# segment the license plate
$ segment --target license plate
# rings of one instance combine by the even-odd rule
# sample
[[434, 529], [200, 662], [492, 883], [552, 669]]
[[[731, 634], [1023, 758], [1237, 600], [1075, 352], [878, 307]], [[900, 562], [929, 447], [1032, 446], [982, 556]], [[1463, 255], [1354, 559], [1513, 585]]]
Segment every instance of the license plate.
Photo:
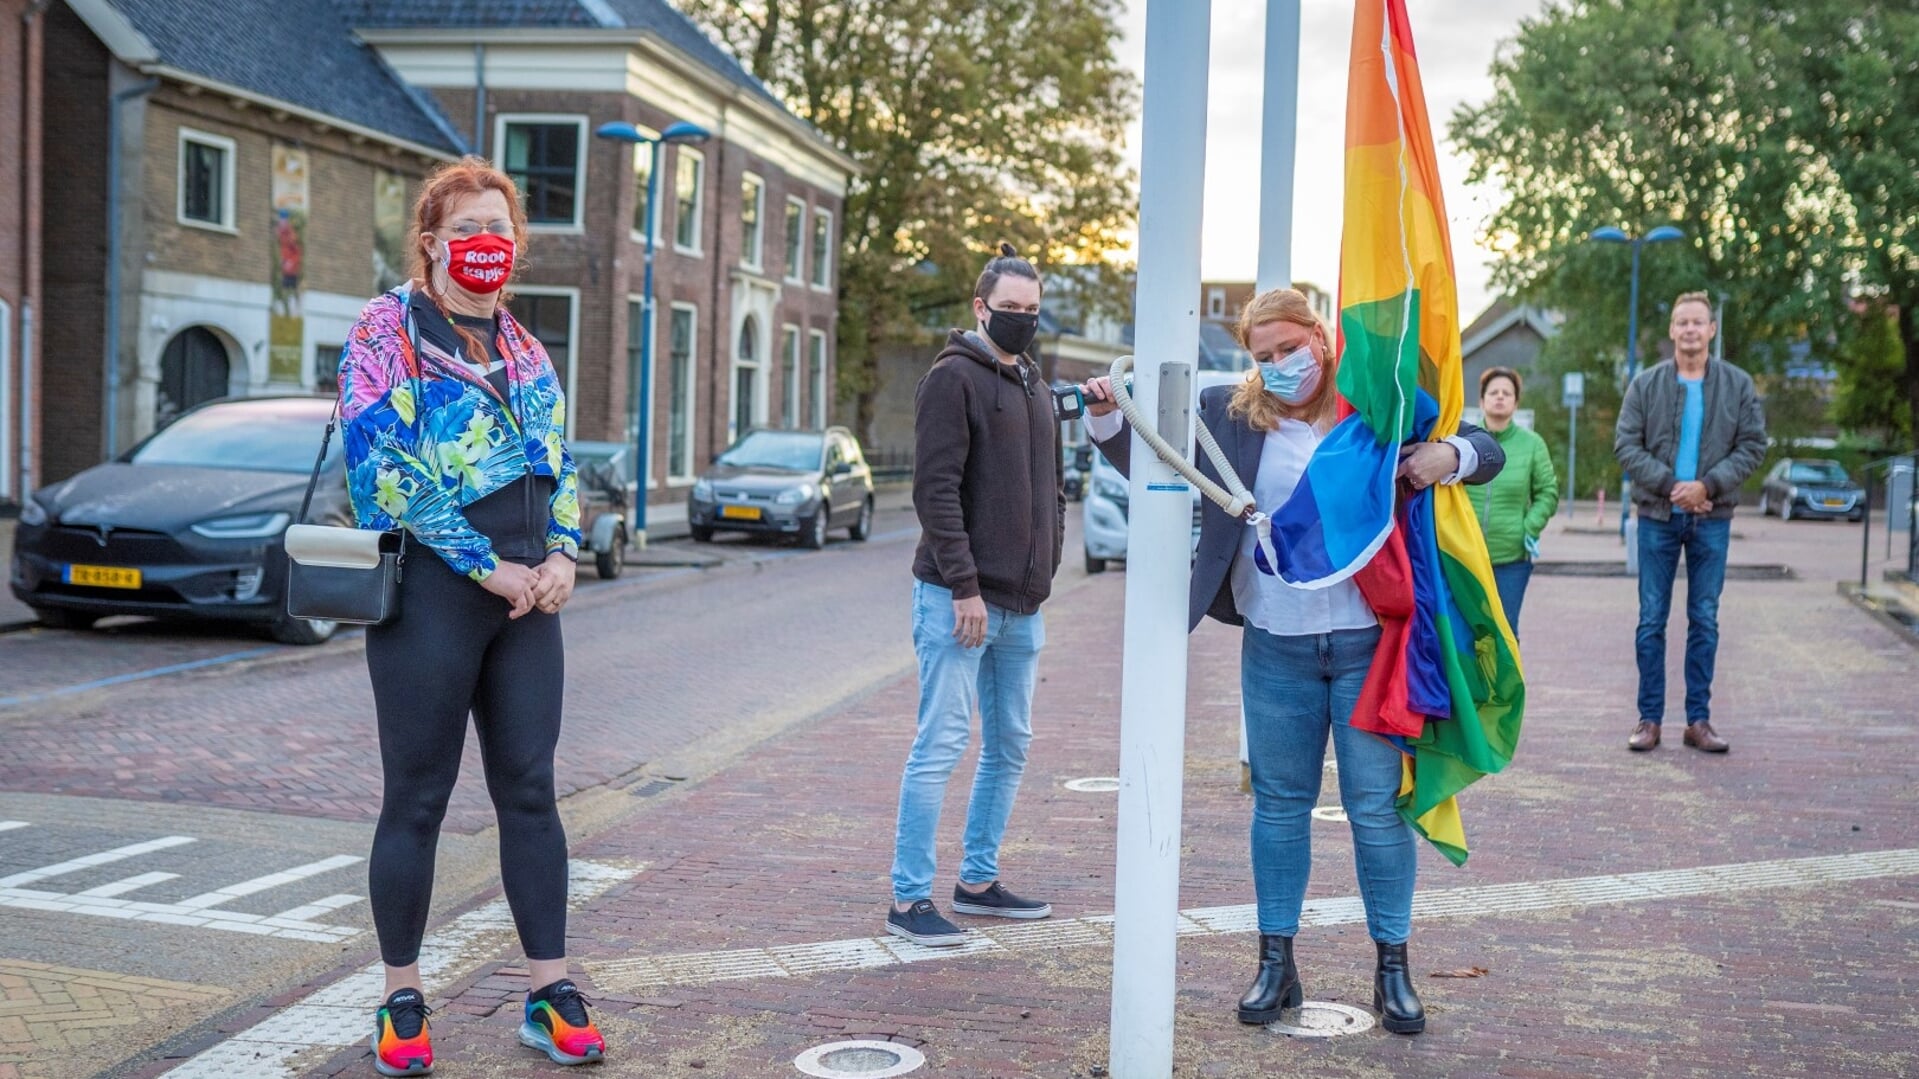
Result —
[[720, 512], [722, 517], [727, 519], [750, 520], [761, 520], [762, 512], [760, 507], [727, 505], [722, 507]]
[[142, 586], [142, 575], [140, 569], [134, 568], [82, 565], [69, 565], [65, 572], [65, 582], [71, 585], [136, 590]]
[[1823, 505], [1830, 507], [1839, 507], [1845, 505], [1844, 500], [1840, 499], [1832, 499], [1830, 498], [1823, 501]]

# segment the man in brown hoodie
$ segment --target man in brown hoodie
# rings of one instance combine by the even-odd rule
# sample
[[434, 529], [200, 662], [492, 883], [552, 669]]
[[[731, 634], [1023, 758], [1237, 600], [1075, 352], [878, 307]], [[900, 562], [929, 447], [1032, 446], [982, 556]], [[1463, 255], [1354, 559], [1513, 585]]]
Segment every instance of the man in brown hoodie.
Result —
[[974, 710], [981, 715], [981, 750], [964, 832], [965, 855], [952, 898], [956, 913], [1026, 919], [1045, 918], [1051, 906], [1015, 895], [999, 883], [998, 850], [1022, 774], [1031, 737], [1031, 702], [1044, 625], [1040, 610], [1060, 561], [1065, 508], [1059, 431], [1049, 390], [1027, 353], [1037, 328], [1042, 285], [1034, 268], [1005, 245], [979, 279], [973, 303], [978, 331], [955, 330], [917, 390], [914, 500], [923, 533], [914, 561], [914, 641], [921, 680], [918, 731], [902, 779], [887, 931], [926, 946], [962, 944], [965, 932], [941, 915], [932, 899], [937, 825], [948, 778], [965, 750]]

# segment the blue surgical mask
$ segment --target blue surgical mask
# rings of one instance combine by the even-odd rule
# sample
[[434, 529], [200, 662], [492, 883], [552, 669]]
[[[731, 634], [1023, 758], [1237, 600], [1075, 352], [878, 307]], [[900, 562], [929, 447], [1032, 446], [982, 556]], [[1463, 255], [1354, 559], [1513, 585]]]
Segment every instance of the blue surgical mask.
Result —
[[1322, 376], [1322, 371], [1309, 346], [1303, 346], [1281, 359], [1259, 365], [1260, 376], [1267, 390], [1289, 405], [1300, 405], [1311, 399], [1318, 387]]

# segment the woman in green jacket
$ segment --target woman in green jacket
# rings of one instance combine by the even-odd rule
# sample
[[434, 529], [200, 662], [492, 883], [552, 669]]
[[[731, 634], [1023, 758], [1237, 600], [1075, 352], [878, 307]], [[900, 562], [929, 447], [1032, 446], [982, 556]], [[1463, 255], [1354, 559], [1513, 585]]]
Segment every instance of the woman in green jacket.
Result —
[[1548, 448], [1541, 436], [1512, 422], [1521, 391], [1521, 376], [1507, 367], [1492, 367], [1479, 378], [1484, 426], [1506, 452], [1506, 466], [1491, 483], [1467, 488], [1485, 537], [1496, 585], [1507, 620], [1517, 636], [1521, 606], [1537, 550], [1537, 540], [1556, 509], [1558, 501], [1557, 479]]

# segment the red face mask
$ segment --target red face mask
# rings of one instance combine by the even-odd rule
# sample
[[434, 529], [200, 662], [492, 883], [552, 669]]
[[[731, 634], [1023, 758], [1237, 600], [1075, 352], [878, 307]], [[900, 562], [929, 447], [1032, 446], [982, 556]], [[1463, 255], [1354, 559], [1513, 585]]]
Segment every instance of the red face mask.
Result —
[[444, 264], [450, 279], [471, 293], [490, 294], [502, 289], [510, 277], [514, 261], [515, 245], [512, 239], [483, 232], [472, 237], [442, 242], [446, 255]]

